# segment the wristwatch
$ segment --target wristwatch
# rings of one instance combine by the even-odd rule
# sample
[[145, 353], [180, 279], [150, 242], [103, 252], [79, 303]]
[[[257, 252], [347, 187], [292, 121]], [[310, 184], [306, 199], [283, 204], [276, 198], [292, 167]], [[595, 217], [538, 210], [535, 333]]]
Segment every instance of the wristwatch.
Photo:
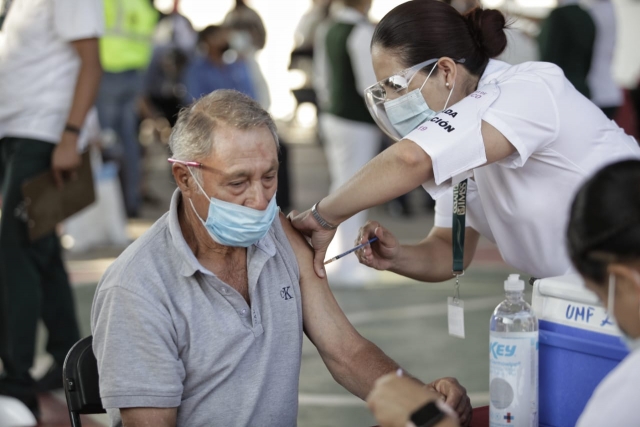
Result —
[[430, 427], [434, 426], [445, 417], [445, 413], [439, 408], [435, 401], [433, 401], [426, 404], [417, 410], [411, 415], [410, 419], [413, 424], [417, 427]]
[[333, 230], [337, 228], [337, 225], [333, 225], [328, 222], [321, 216], [317, 210], [317, 206], [319, 202], [315, 203], [311, 209], [311, 211], [312, 215], [317, 222], [318, 222], [321, 227], [327, 230]]

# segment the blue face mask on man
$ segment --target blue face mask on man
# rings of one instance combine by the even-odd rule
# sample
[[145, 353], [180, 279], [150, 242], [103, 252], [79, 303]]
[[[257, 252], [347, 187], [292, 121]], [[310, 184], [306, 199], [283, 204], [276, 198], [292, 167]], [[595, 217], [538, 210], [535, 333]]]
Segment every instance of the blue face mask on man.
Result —
[[[432, 69], [421, 87], [397, 98], [383, 103], [388, 118], [393, 126], [399, 134], [403, 137], [407, 135], [421, 124], [433, 118], [438, 113], [429, 107], [422, 94], [422, 89], [437, 66], [437, 62]], [[455, 87], [455, 83], [449, 94], [443, 110], [447, 107], [451, 95]]]
[[214, 241], [224, 246], [239, 247], [248, 247], [256, 243], [266, 235], [279, 211], [276, 201], [275, 192], [266, 209], [261, 211], [244, 206], [224, 201], [208, 196], [198, 181], [190, 170], [193, 177], [200, 190], [209, 200], [210, 204], [206, 221], [199, 216], [191, 200], [189, 200], [194, 211]]

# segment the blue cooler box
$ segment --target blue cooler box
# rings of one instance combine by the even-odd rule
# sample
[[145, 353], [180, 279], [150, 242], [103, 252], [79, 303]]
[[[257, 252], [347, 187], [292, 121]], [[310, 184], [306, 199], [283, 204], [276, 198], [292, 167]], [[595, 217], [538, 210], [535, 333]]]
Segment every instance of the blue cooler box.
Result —
[[574, 427], [594, 390], [601, 381], [628, 353], [619, 336], [614, 324], [594, 294], [584, 288], [581, 277], [574, 275], [537, 280], [534, 284], [532, 307], [539, 321], [539, 425], [545, 427]]

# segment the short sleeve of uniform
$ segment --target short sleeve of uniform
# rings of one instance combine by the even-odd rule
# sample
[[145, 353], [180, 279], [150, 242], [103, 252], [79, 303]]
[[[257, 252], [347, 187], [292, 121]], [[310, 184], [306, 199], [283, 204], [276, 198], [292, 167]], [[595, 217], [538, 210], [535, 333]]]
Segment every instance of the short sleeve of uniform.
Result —
[[93, 348], [96, 356], [100, 378], [100, 392], [104, 408], [157, 407], [171, 408], [180, 406], [186, 369], [179, 358], [175, 328], [168, 312], [161, 304], [123, 287], [113, 286], [105, 288], [103, 283], [95, 298], [92, 311]]
[[104, 31], [104, 17], [103, 2], [100, 0], [52, 0], [53, 4], [54, 25], [55, 31], [63, 40], [70, 41], [100, 37]]
[[493, 126], [507, 138], [516, 149], [516, 153], [498, 162], [503, 166], [515, 168], [521, 167], [534, 152], [553, 141], [558, 133], [558, 117], [557, 108], [548, 86], [538, 77], [529, 72], [522, 72], [505, 78], [501, 81], [495, 79], [479, 87], [476, 91], [411, 132], [406, 138], [415, 142], [429, 154], [433, 166], [434, 180], [422, 185], [436, 200], [454, 184], [471, 175], [471, 170], [486, 163], [486, 151], [481, 129], [483, 120]]
[[533, 153], [540, 150], [555, 140], [557, 136], [559, 127], [557, 106], [548, 85], [539, 77], [526, 72], [512, 78], [500, 84], [500, 95], [484, 114], [482, 119], [495, 128], [516, 148], [516, 153], [502, 160], [498, 163], [505, 167], [514, 168], [522, 167]]
[[482, 117], [489, 107], [499, 96], [500, 90], [496, 84], [492, 83], [484, 86], [449, 108], [443, 111], [408, 134], [405, 138], [418, 144], [431, 158], [434, 180], [423, 183], [423, 187], [437, 200], [453, 185], [470, 176], [473, 169], [486, 163], [486, 153], [481, 131]]

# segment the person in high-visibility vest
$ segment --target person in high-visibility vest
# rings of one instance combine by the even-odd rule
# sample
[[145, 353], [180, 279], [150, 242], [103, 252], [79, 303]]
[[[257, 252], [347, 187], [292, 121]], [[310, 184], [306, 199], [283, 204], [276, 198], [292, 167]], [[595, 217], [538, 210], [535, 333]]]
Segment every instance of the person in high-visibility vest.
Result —
[[152, 52], [152, 36], [160, 15], [148, 0], [104, 0], [105, 25], [106, 29], [104, 36], [100, 41], [100, 57], [104, 72], [97, 104], [101, 126], [105, 129], [112, 129], [118, 136], [121, 145], [121, 179], [127, 216], [134, 217], [138, 215], [141, 201], [140, 191], [141, 177], [141, 152], [137, 137], [138, 121], [136, 111], [136, 101], [142, 88], [142, 73], [149, 63]]

